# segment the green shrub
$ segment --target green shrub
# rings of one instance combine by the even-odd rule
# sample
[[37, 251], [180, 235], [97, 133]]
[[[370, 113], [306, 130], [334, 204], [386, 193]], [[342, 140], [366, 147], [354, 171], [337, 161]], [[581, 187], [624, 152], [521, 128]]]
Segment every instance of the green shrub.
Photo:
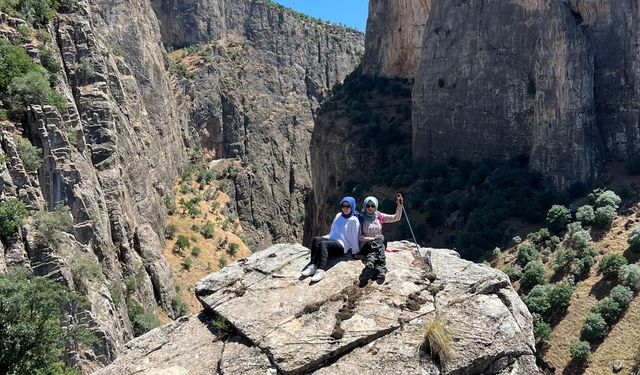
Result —
[[548, 279], [545, 268], [542, 262], [536, 260], [531, 262], [527, 264], [522, 273], [521, 280], [521, 285], [526, 291], [532, 288], [536, 285], [543, 285], [548, 283]]
[[564, 309], [569, 306], [570, 302], [574, 289], [573, 285], [566, 281], [561, 281], [550, 288], [548, 294], [549, 303], [554, 310], [560, 310]]
[[49, 72], [52, 77], [56, 76], [61, 70], [61, 66], [54, 57], [53, 51], [49, 48], [45, 47], [41, 47], [40, 52], [40, 56], [39, 56], [42, 66]]
[[591, 353], [591, 348], [589, 342], [583, 341], [576, 341], [571, 344], [570, 349], [570, 354], [573, 361], [580, 365], [583, 365], [590, 361]]
[[190, 257], [185, 257], [182, 262], [181, 264], [183, 268], [184, 269], [188, 271], [192, 268], [193, 264], [193, 259]]
[[50, 86], [49, 77], [48, 73], [42, 70], [37, 70], [28, 72], [24, 75], [14, 78], [8, 86], [7, 91], [8, 101], [17, 108], [25, 108], [29, 105], [35, 104], [38, 105], [55, 105], [59, 110], [63, 110], [67, 100], [61, 95], [52, 90]]
[[140, 305], [133, 301], [128, 301], [128, 314], [132, 324], [134, 332], [134, 336], [140, 336], [146, 333], [155, 328], [160, 326], [160, 322], [158, 318], [153, 311], [145, 311]]
[[622, 285], [618, 285], [611, 290], [610, 295], [611, 299], [619, 305], [621, 310], [625, 310], [633, 298], [633, 291], [629, 287]]
[[173, 224], [168, 224], [165, 228], [165, 238], [169, 239], [173, 239], [177, 233], [178, 229], [177, 225], [172, 223]]
[[28, 272], [14, 270], [0, 276], [0, 328], [1, 332], [0, 349], [0, 372], [11, 374], [69, 374], [60, 359], [65, 352], [76, 350], [75, 346], [88, 347], [97, 343], [96, 338], [84, 327], [62, 327], [67, 315], [86, 305], [86, 300], [79, 295], [65, 288], [61, 284], [45, 278], [32, 276]]
[[533, 313], [533, 328], [535, 340], [538, 345], [542, 344], [549, 340], [552, 336], [552, 332], [551, 328], [548, 323], [545, 322], [539, 314]]
[[146, 271], [143, 265], [140, 265], [136, 272], [133, 276], [129, 277], [125, 281], [125, 286], [127, 295], [130, 295], [141, 289], [144, 284], [146, 273]]
[[179, 250], [182, 250], [188, 248], [190, 245], [190, 241], [187, 237], [183, 235], [179, 235], [175, 245]]
[[576, 219], [584, 225], [589, 225], [594, 222], [593, 221], [595, 218], [595, 213], [592, 205], [582, 205], [577, 211], [576, 215]]
[[521, 237], [519, 236], [514, 236], [512, 239], [513, 243], [516, 244], [516, 245], [521, 243], [522, 241]]
[[17, 151], [23, 163], [26, 170], [30, 172], [34, 172], [41, 167], [43, 161], [42, 154], [42, 150], [38, 147], [31, 144], [27, 139], [20, 137], [16, 138], [16, 145]]
[[191, 253], [193, 256], [197, 257], [201, 254], [201, 250], [199, 246], [198, 248], [197, 246], [192, 248]]
[[618, 279], [621, 285], [625, 286], [634, 291], [638, 291], [640, 288], [640, 266], [634, 264], [629, 265], [625, 265], [620, 268], [618, 274]]
[[227, 258], [225, 255], [221, 255], [218, 260], [218, 264], [220, 268], [224, 268], [227, 264], [228, 263]]
[[100, 282], [104, 280], [101, 266], [96, 259], [89, 256], [76, 256], [71, 259], [70, 266], [73, 276], [74, 283], [78, 286], [85, 285], [87, 281], [93, 282], [100, 281]]
[[606, 190], [599, 194], [595, 201], [595, 207], [599, 208], [602, 207], [608, 207], [617, 208], [621, 201], [621, 198], [614, 192], [610, 190]]
[[640, 250], [640, 227], [634, 227], [629, 233], [627, 241], [629, 245], [631, 250], [635, 252], [639, 252]]
[[574, 249], [568, 248], [564, 248], [557, 251], [554, 255], [553, 259], [554, 269], [560, 271], [567, 270], [571, 268], [574, 263], [576, 259], [576, 253]]
[[492, 251], [492, 255], [493, 259], [496, 259], [500, 257], [502, 252], [501, 253], [501, 249], [498, 247], [497, 247]]
[[548, 212], [546, 220], [551, 230], [557, 233], [564, 229], [567, 224], [571, 221], [571, 214], [570, 210], [566, 207], [561, 205], [553, 205]]
[[54, 211], [46, 211], [37, 213], [35, 216], [38, 233], [42, 238], [52, 241], [56, 241], [59, 237], [59, 232], [64, 232], [71, 233], [73, 230], [73, 219], [69, 207], [61, 205], [57, 205]]
[[11, 197], [0, 203], [0, 239], [5, 242], [8, 242], [15, 233], [17, 233], [24, 220], [28, 215], [28, 212], [24, 203], [15, 198]]
[[549, 293], [550, 287], [546, 285], [535, 285], [532, 289], [527, 295], [522, 298], [524, 303], [532, 314], [538, 314], [542, 316], [546, 315], [551, 306], [549, 298]]
[[552, 235], [551, 234], [547, 228], [542, 228], [536, 232], [533, 232], [527, 235], [527, 239], [537, 246], [541, 246], [545, 245], [545, 242], [551, 239]]
[[534, 245], [527, 243], [523, 243], [518, 246], [518, 250], [516, 263], [521, 266], [526, 266], [530, 262], [535, 260], [539, 260], [540, 256]]
[[591, 268], [595, 263], [594, 257], [590, 255], [586, 255], [576, 261], [576, 266], [574, 271], [574, 275], [576, 276], [578, 280], [582, 280], [588, 277]]
[[616, 208], [609, 206], [603, 206], [605, 207], [600, 207], [596, 209], [594, 221], [594, 226], [601, 229], [606, 229], [610, 227], [614, 220], [616, 216]]
[[33, 62], [25, 50], [21, 47], [12, 45], [5, 39], [0, 39], [0, 92], [6, 92], [7, 88], [15, 78], [23, 76], [30, 72], [39, 71], [42, 69], [37, 64]]
[[94, 76], [95, 72], [91, 58], [87, 57], [84, 57], [80, 59], [76, 72], [78, 79], [82, 82], [86, 82]]
[[507, 275], [511, 282], [513, 282], [519, 279], [520, 278], [520, 274], [518, 270], [511, 264], [505, 264], [502, 268], [501, 270]]
[[163, 201], [165, 208], [166, 208], [169, 215], [171, 215], [175, 214], [176, 210], [176, 206], [175, 202], [171, 197], [170, 195], [166, 195], [163, 197]]
[[209, 220], [207, 220], [204, 225], [202, 229], [202, 234], [205, 238], [210, 239], [214, 237], [215, 235], [215, 231], [213, 223]]
[[591, 245], [591, 235], [586, 230], [582, 229], [571, 234], [570, 241], [570, 246], [577, 251], [580, 251]]
[[235, 256], [236, 255], [239, 248], [239, 244], [232, 242], [229, 245], [228, 251], [231, 256]]
[[602, 339], [607, 334], [608, 327], [606, 322], [602, 316], [594, 312], [590, 312], [587, 316], [583, 327], [581, 331], [581, 338], [587, 341], [592, 343]]
[[627, 265], [627, 261], [622, 255], [613, 253], [608, 253], [601, 258], [599, 265], [599, 271], [607, 278], [617, 278], [620, 268]]
[[178, 297], [177, 296], [172, 299], [172, 308], [176, 317], [180, 317], [188, 315], [190, 313], [189, 308], [189, 306], [185, 303]]
[[621, 308], [618, 303], [609, 297], [605, 297], [594, 306], [591, 311], [603, 317], [606, 322], [610, 325], [615, 322], [621, 312]]
[[122, 300], [122, 295], [119, 289], [116, 285], [110, 283], [107, 287], [110, 295], [115, 306], [116, 305], [117, 306], [121, 304]]

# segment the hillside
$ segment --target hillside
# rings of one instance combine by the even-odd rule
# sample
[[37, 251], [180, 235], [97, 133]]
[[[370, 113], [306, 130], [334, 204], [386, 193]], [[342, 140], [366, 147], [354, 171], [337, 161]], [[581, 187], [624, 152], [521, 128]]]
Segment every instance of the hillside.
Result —
[[[556, 311], [548, 320], [551, 327], [550, 338], [539, 344], [538, 356], [544, 369], [549, 373], [578, 374], [633, 374], [640, 364], [640, 347], [636, 339], [640, 326], [638, 315], [640, 311], [640, 300], [635, 292], [626, 309], [621, 306], [619, 316], [610, 324], [604, 339], [592, 342], [590, 360], [585, 366], [579, 361], [571, 360], [570, 347], [573, 342], [580, 340], [581, 334], [587, 315], [599, 302], [608, 297], [612, 289], [621, 283], [616, 276], [606, 277], [599, 269], [604, 257], [613, 254], [621, 255], [628, 264], [637, 265], [640, 258], [640, 253], [630, 249], [628, 239], [633, 229], [638, 227], [640, 207], [637, 196], [637, 190], [640, 183], [640, 178], [627, 172], [621, 163], [609, 163], [603, 176], [603, 184], [614, 191], [621, 192], [624, 198], [610, 227], [600, 229], [590, 224], [585, 227], [593, 240], [587, 246], [594, 249], [593, 264], [580, 275], [576, 273], [577, 260], [571, 260], [564, 272], [558, 270], [557, 264], [566, 262], [559, 259], [559, 252], [580, 245], [570, 239], [569, 234], [564, 234], [556, 250], [543, 256], [547, 276], [556, 286], [562, 279], [575, 280], [574, 289], [566, 308]], [[519, 244], [504, 249], [499, 257], [492, 260], [492, 265], [502, 269], [522, 269], [517, 265], [518, 261]], [[579, 199], [572, 202], [570, 206], [574, 211], [589, 202], [585, 199]], [[624, 367], [618, 372], [613, 370], [614, 361], [621, 361]], [[527, 291], [520, 287], [518, 292], [524, 297]], [[539, 226], [531, 229], [531, 233], [539, 230]], [[535, 301], [528, 302], [525, 297], [525, 303], [540, 303]]]

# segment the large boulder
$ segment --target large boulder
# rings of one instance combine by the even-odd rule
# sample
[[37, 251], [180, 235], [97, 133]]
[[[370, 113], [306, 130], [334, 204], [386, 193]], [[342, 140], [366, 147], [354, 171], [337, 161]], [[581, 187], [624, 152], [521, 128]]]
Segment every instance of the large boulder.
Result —
[[[531, 316], [503, 273], [497, 270], [460, 259], [456, 253], [450, 250], [420, 249], [420, 254], [407, 242], [391, 242], [387, 258], [389, 272], [385, 281], [365, 284], [359, 281], [364, 265], [359, 261], [340, 259], [331, 263], [325, 279], [316, 285], [299, 277], [299, 272], [308, 264], [309, 250], [299, 245], [274, 245], [201, 280], [197, 285], [196, 293], [206, 310], [221, 315], [271, 359], [274, 366], [284, 374], [296, 374], [311, 371], [329, 373], [358, 371], [368, 373], [493, 373], [529, 374], [536, 372]], [[437, 317], [441, 318], [452, 339], [447, 355], [438, 364], [421, 348], [425, 324]], [[425, 277], [428, 270], [422, 260], [430, 258], [437, 279], [431, 282]]]
[[[378, 374], [385, 373], [418, 374], [533, 374], [538, 372], [535, 362], [531, 315], [511, 286], [506, 275], [495, 269], [463, 260], [452, 250], [423, 248], [418, 251], [409, 242], [392, 242], [388, 244], [387, 261], [389, 270], [385, 282], [360, 280], [364, 264], [346, 257], [331, 261], [324, 280], [314, 284], [298, 275], [309, 261], [309, 250], [299, 245], [274, 245], [203, 279], [196, 285], [196, 294], [206, 310], [198, 316], [186, 318], [156, 329], [130, 342], [125, 353], [112, 364], [96, 374], [247, 374], [297, 374], [306, 373], [333, 374]], [[432, 357], [425, 343], [425, 328], [436, 319], [442, 323], [439, 330], [451, 339], [439, 356]], [[430, 261], [437, 278], [430, 277], [425, 259]]]

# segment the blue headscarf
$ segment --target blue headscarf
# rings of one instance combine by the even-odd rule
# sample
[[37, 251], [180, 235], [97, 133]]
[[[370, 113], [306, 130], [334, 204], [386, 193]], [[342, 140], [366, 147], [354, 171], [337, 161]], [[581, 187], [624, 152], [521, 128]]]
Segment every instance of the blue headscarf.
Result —
[[346, 218], [348, 218], [355, 215], [357, 211], [356, 210], [356, 203], [355, 198], [348, 196], [343, 198], [340, 202], [340, 206], [345, 202], [349, 203], [351, 207], [350, 213], [346, 214], [342, 211], [342, 216]]

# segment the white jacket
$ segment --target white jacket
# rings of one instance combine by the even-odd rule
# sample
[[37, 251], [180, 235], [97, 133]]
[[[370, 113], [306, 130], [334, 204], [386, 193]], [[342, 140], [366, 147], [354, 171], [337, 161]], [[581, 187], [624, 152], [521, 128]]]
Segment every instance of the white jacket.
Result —
[[340, 212], [335, 217], [331, 226], [331, 230], [329, 234], [325, 236], [327, 238], [331, 240], [338, 241], [343, 246], [345, 254], [350, 249], [352, 250], [352, 254], [357, 254], [359, 251], [359, 246], [358, 237], [360, 229], [360, 224], [358, 219], [355, 215], [345, 219]]

